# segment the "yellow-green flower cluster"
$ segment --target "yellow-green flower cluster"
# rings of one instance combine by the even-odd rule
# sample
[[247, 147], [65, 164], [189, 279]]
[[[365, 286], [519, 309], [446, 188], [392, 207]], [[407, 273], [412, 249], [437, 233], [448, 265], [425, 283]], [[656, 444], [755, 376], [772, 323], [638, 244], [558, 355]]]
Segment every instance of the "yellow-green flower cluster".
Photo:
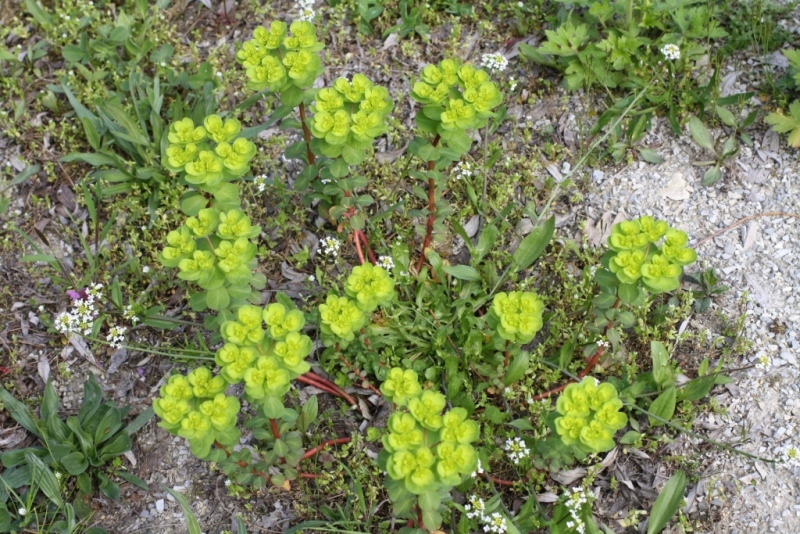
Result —
[[384, 306], [390, 303], [395, 294], [394, 287], [394, 282], [387, 270], [379, 266], [375, 266], [368, 262], [362, 265], [354, 267], [345, 284], [345, 291], [348, 296], [356, 299], [359, 307], [367, 313], [373, 312], [379, 305]]
[[627, 424], [627, 416], [619, 410], [623, 407], [622, 401], [618, 398], [616, 389], [611, 383], [598, 383], [594, 377], [586, 377], [581, 382], [568, 385], [557, 401], [556, 407], [561, 416], [555, 420], [556, 429], [565, 445], [578, 445], [588, 452], [603, 452], [614, 448], [613, 435]]
[[162, 165], [174, 173], [180, 173], [189, 184], [209, 192], [216, 192], [223, 183], [245, 175], [250, 169], [249, 164], [256, 152], [256, 147], [252, 142], [239, 136], [241, 129], [239, 121], [233, 117], [224, 119], [214, 114], [205, 118], [202, 125], [195, 125], [191, 118], [185, 118], [171, 124], [167, 134], [168, 144], [162, 158]]
[[456, 486], [477, 469], [478, 461], [477, 453], [471, 443], [479, 438], [479, 425], [468, 418], [468, 412], [463, 408], [458, 407], [442, 414], [446, 404], [445, 396], [438, 392], [421, 389], [415, 371], [393, 368], [380, 388], [388, 400], [399, 406], [404, 406], [406, 410], [393, 412], [387, 423], [388, 432], [382, 438], [385, 450], [389, 455], [386, 461], [386, 470], [390, 478], [403, 481], [407, 490], [415, 495], [438, 489], [442, 486]]
[[374, 138], [386, 132], [387, 127], [385, 117], [392, 109], [393, 103], [386, 88], [376, 85], [361, 73], [353, 75], [351, 82], [342, 77], [337, 79], [332, 87], [320, 89], [312, 108], [314, 115], [310, 123], [310, 130], [313, 136], [321, 140], [320, 150], [327, 156], [334, 158], [342, 155], [349, 164], [358, 164], [371, 149]]
[[494, 297], [489, 314], [489, 325], [504, 339], [521, 344], [529, 343], [543, 326], [542, 315], [544, 305], [541, 299], [533, 292], [501, 292]]
[[289, 28], [283, 21], [273, 21], [268, 28], [262, 26], [254, 30], [252, 39], [244, 43], [236, 55], [236, 59], [246, 70], [246, 75], [249, 81], [247, 87], [256, 91], [267, 89], [274, 92], [286, 90], [291, 84], [301, 89], [310, 86], [321, 72], [322, 66], [318, 53], [325, 45], [317, 41], [316, 30], [313, 24], [307, 21], [294, 21]]
[[195, 456], [203, 458], [209, 454], [211, 446], [215, 441], [223, 445], [233, 445], [238, 442], [240, 434], [236, 425], [240, 404], [238, 398], [223, 394], [229, 384], [220, 376], [214, 376], [207, 367], [198, 367], [186, 375], [172, 375], [165, 386], [160, 387], [160, 396], [153, 401], [154, 410], [161, 419], [159, 425], [171, 433], [187, 439]]
[[355, 339], [355, 333], [367, 323], [367, 316], [356, 302], [347, 297], [329, 294], [324, 303], [319, 305], [320, 320], [320, 327], [323, 342], [327, 347], [338, 343], [340, 348], [344, 348]]
[[[246, 287], [249, 283], [255, 287], [260, 284], [253, 276], [254, 260], [257, 247], [251, 239], [260, 233], [260, 226], [252, 226], [249, 218], [239, 209], [221, 211], [213, 207], [200, 210], [196, 215], [187, 219], [183, 226], [167, 234], [167, 245], [158, 257], [164, 266], [179, 268], [179, 278], [195, 282], [203, 289], [209, 291], [224, 288]], [[218, 310], [211, 302], [208, 306]]]
[[[615, 274], [621, 283], [634, 284], [641, 280], [646, 288], [654, 294], [673, 290], [679, 287], [684, 266], [694, 263], [697, 257], [695, 249], [688, 248], [688, 237], [685, 232], [670, 228], [665, 221], [657, 221], [647, 215], [635, 220], [620, 222], [614, 226], [608, 240], [608, 245], [614, 253], [609, 259], [608, 269]], [[657, 243], [663, 238], [665, 242], [659, 247]]]
[[220, 329], [225, 345], [216, 352], [216, 362], [221, 368], [221, 376], [229, 383], [244, 382], [247, 395], [253, 400], [260, 401], [269, 397], [282, 397], [289, 389], [291, 380], [309, 371], [311, 366], [304, 360], [312, 351], [311, 338], [299, 332], [305, 324], [305, 319], [301, 311], [276, 302], [263, 309], [256, 306], [248, 305], [238, 308], [235, 320], [224, 321]]
[[437, 65], [428, 65], [423, 69], [420, 79], [413, 86], [412, 97], [424, 105], [423, 112], [426, 117], [438, 124], [436, 130], [430, 132], [442, 134], [449, 131], [481, 127], [494, 114], [492, 110], [501, 104], [502, 96], [495, 83], [490, 80], [487, 72], [469, 65], [461, 65], [457, 60], [445, 59]]

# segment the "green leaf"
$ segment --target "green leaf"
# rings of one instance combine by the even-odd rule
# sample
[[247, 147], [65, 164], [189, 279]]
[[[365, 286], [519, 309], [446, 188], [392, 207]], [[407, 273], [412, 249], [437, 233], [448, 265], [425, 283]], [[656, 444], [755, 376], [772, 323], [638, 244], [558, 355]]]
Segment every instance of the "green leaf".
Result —
[[24, 262], [40, 262], [55, 263], [57, 262], [56, 258], [52, 255], [48, 254], [29, 254], [31, 255], [26, 255], [19, 258], [19, 261]]
[[553, 235], [555, 227], [555, 217], [551, 216], [545, 223], [537, 227], [528, 235], [522, 241], [512, 256], [512, 261], [518, 270], [523, 270], [528, 268], [542, 254], [549, 243]]
[[206, 292], [206, 302], [209, 308], [216, 311], [220, 311], [228, 306], [230, 302], [230, 297], [226, 287], [220, 287]]
[[717, 105], [715, 107], [715, 112], [722, 122], [731, 127], [736, 127], [737, 125], [736, 120], [732, 112], [725, 108]]
[[622, 303], [626, 304], [630, 304], [634, 303], [637, 299], [639, 295], [639, 287], [635, 284], [630, 284], [620, 283], [618, 291], [618, 295]]
[[480, 281], [481, 277], [478, 271], [472, 267], [467, 265], [456, 265], [454, 266], [446, 266], [442, 269], [448, 274], [459, 280], [472, 281]]
[[713, 185], [715, 183], [721, 178], [721, 170], [719, 166], [715, 166], [709, 168], [705, 173], [702, 181], [702, 185], [705, 186]]
[[61, 509], [64, 505], [57, 479], [50, 469], [42, 460], [32, 453], [28, 452], [25, 456], [28, 464], [31, 468], [31, 474], [32, 480], [53, 503]]
[[533, 431], [535, 430], [533, 426], [528, 419], [517, 419], [508, 423], [514, 427], [523, 430]]
[[106, 165], [111, 166], [117, 166], [118, 159], [110, 155], [102, 153], [80, 153], [72, 152], [59, 159], [63, 162], [69, 162], [80, 161], [93, 166], [102, 166]]
[[423, 523], [425, 527], [432, 531], [437, 529], [442, 523], [442, 515], [438, 511], [432, 510], [427, 510], [423, 509], [422, 512]]
[[698, 118], [693, 116], [689, 120], [689, 129], [693, 139], [700, 146], [716, 154], [714, 138], [704, 124]]
[[132, 421], [125, 427], [124, 432], [130, 436], [142, 428], [152, 417], [155, 413], [153, 407], [149, 406], [145, 411], [140, 414]]
[[40, 410], [41, 419], [47, 421], [51, 416], [56, 417], [59, 406], [59, 400], [51, 380], [48, 380], [46, 385]]
[[89, 464], [85, 457], [81, 452], [75, 451], [61, 458], [59, 462], [70, 475], [76, 476], [86, 471]]
[[793, 147], [800, 147], [800, 100], [795, 100], [789, 107], [790, 117], [786, 117], [781, 113], [775, 112], [771, 113], [765, 117], [765, 122], [771, 125], [776, 132], [783, 133], [791, 132], [788, 138], [789, 145]]
[[656, 500], [651, 511], [648, 523], [647, 534], [656, 534], [662, 531], [669, 521], [677, 511], [684, 497], [684, 493], [686, 488], [686, 478], [683, 471], [679, 471], [672, 476], [667, 482]]
[[[671, 419], [674, 413], [676, 404], [676, 390], [674, 386], [672, 386], [667, 389], [651, 403], [649, 410], [652, 414], [657, 416], [667, 421]], [[665, 424], [660, 421], [649, 416], [650, 425], [654, 427]]]
[[715, 384], [717, 376], [716, 374], [710, 374], [696, 378], [684, 384], [679, 390], [677, 396], [677, 401], [682, 401], [686, 400], [691, 401], [696, 401], [706, 397]]
[[429, 510], [433, 511], [437, 510], [441, 504], [441, 498], [437, 491], [429, 491], [419, 495], [418, 500], [419, 507], [424, 511]]
[[34, 0], [25, 0], [25, 9], [41, 26], [46, 27], [52, 26], [53, 22], [52, 16], [48, 13]]
[[19, 401], [5, 389], [0, 386], [0, 400], [3, 404], [5, 409], [12, 417], [18, 423], [23, 427], [41, 439], [42, 435], [37, 424], [35, 417], [28, 407]]
[[509, 364], [502, 379], [504, 385], [508, 386], [518, 381], [522, 377], [529, 366], [529, 353], [525, 351], [522, 351], [514, 357]]
[[278, 419], [284, 414], [285, 408], [281, 399], [277, 397], [265, 397], [263, 401], [263, 408], [264, 414], [268, 417], [272, 419]]
[[669, 354], [662, 343], [657, 341], [651, 341], [651, 354], [653, 365], [653, 377], [659, 388], [663, 388], [672, 383], [673, 376], [669, 362], [670, 358]]
[[173, 490], [163, 485], [162, 484], [162, 489], [171, 495], [179, 504], [183, 512], [186, 522], [187, 529], [189, 534], [201, 534], [201, 530], [199, 524], [188, 503], [184, 495]]
[[662, 163], [666, 160], [653, 149], [644, 147], [638, 147], [637, 149], [641, 158], [645, 161], [649, 163], [656, 164]]
[[638, 432], [632, 430], [627, 432], [620, 438], [619, 443], [628, 445], [636, 443], [642, 436], [642, 434]]
[[297, 420], [297, 425], [300, 432], [305, 433], [309, 427], [316, 419], [318, 415], [318, 399], [316, 395], [313, 395], [306, 400], [301, 410], [300, 416]]

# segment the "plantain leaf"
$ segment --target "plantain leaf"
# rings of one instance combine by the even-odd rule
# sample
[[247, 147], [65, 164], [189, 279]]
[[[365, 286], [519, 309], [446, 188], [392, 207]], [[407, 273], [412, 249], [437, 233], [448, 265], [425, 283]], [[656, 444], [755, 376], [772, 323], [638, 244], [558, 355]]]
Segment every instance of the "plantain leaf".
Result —
[[686, 486], [686, 478], [683, 471], [679, 471], [668, 480], [655, 502], [651, 511], [647, 530], [647, 534], [656, 534], [662, 531], [672, 517], [677, 511], [683, 499]]

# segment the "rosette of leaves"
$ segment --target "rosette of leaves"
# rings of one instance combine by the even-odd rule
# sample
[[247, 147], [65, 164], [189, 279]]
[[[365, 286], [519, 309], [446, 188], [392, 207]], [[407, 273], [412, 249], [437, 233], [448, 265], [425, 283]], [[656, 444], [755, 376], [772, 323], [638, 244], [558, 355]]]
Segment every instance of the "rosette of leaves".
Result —
[[317, 40], [315, 25], [307, 21], [295, 21], [288, 27], [283, 21], [272, 21], [269, 28], [259, 27], [254, 30], [252, 39], [244, 43], [237, 52], [236, 59], [244, 67], [248, 81], [247, 87], [256, 91], [267, 90], [280, 93], [282, 103], [290, 108], [297, 106], [303, 100], [303, 89], [308, 88], [323, 71], [321, 61], [318, 54], [325, 46]]
[[240, 136], [241, 126], [238, 120], [230, 117], [225, 119], [215, 114], [205, 118], [202, 125], [195, 125], [191, 118], [185, 118], [171, 124], [167, 133], [162, 156], [162, 164], [170, 171], [176, 174], [194, 190], [187, 193], [181, 198], [181, 208], [187, 215], [195, 216], [204, 208], [210, 207], [223, 211], [240, 207], [239, 188], [230, 182], [243, 176], [249, 172], [251, 160], [256, 152], [256, 147], [251, 141]]
[[[164, 266], [179, 268], [178, 278], [196, 283], [203, 291], [192, 293], [190, 303], [194, 311], [201, 311], [208, 308], [218, 311], [242, 306], [249, 300], [260, 300], [260, 295], [253, 291], [265, 288], [266, 280], [262, 274], [253, 272], [257, 265], [255, 257], [257, 248], [253, 239], [260, 234], [261, 226], [253, 226], [249, 218], [238, 208], [225, 211], [213, 207], [202, 209], [194, 216], [188, 218], [182, 227], [167, 234], [167, 245], [158, 257]], [[225, 313], [215, 318], [209, 317], [207, 326], [213, 328], [227, 317]]]
[[445, 397], [439, 392], [421, 389], [415, 371], [392, 368], [380, 388], [387, 399], [395, 404], [395, 409], [387, 423], [388, 432], [381, 437], [384, 448], [379, 455], [378, 461], [381, 468], [387, 472], [386, 486], [397, 517], [410, 516], [416, 507], [420, 510], [425, 527], [431, 530], [438, 528], [442, 521], [442, 503], [450, 499], [450, 490], [465, 481], [477, 469], [478, 455], [472, 444], [480, 437], [479, 425], [468, 418], [467, 409], [458, 407], [442, 413], [446, 405]]
[[[103, 402], [101, 389], [91, 374], [84, 384], [83, 399], [78, 413], [62, 419], [59, 415], [60, 401], [51, 382], [47, 381], [39, 410], [39, 417], [7, 391], [0, 386], [0, 400], [11, 417], [36, 438], [34, 443], [22, 449], [6, 450], [0, 454], [0, 462], [4, 468], [0, 474], [0, 532], [24, 531], [25, 527], [52, 523], [66, 529], [66, 522], [58, 517], [68, 507], [81, 519], [89, 517], [93, 512], [84, 500], [98, 488], [108, 499], [119, 500], [121, 490], [111, 476], [116, 476], [146, 490], [147, 486], [141, 479], [116, 467], [109, 470], [109, 463], [131, 449], [131, 436], [148, 421], [153, 412], [146, 411], [125, 427], [123, 422], [129, 411], [129, 407], [119, 408], [111, 401]], [[16, 508], [7, 506], [11, 491], [23, 495], [23, 491], [36, 493], [27, 495], [28, 514], [15, 517]], [[72, 503], [65, 503], [61, 486], [69, 483], [67, 477], [75, 477], [76, 492]], [[64, 475], [60, 482], [56, 473]]]
[[594, 377], [586, 377], [579, 383], [571, 383], [558, 398], [556, 408], [560, 416], [554, 420], [556, 430], [564, 445], [578, 447], [583, 453], [608, 451], [614, 447], [615, 443], [613, 438], [616, 431], [625, 427], [627, 423], [627, 416], [619, 410], [624, 406], [618, 397], [616, 388], [611, 383], [599, 383]]
[[[376, 85], [362, 74], [356, 73], [350, 81], [343, 77], [338, 78], [331, 87], [321, 89], [317, 94], [312, 109], [314, 115], [310, 122], [309, 127], [315, 141], [312, 146], [318, 152], [330, 158], [342, 158], [348, 165], [356, 165], [362, 163], [366, 157], [372, 153], [374, 139], [387, 131], [385, 117], [392, 111], [393, 103], [386, 88]], [[331, 174], [338, 173], [339, 169], [331, 169]], [[344, 176], [333, 176], [340, 179]]]
[[487, 72], [467, 64], [462, 65], [455, 59], [445, 59], [437, 65], [427, 65], [423, 70], [418, 81], [414, 82], [411, 97], [422, 105], [422, 109], [416, 114], [416, 123], [419, 131], [440, 137], [447, 150], [431, 151], [426, 143], [414, 148], [419, 154], [425, 161], [440, 160], [443, 165], [457, 160], [470, 149], [472, 139], [467, 130], [484, 127], [495, 114], [494, 110], [502, 103], [503, 97], [496, 84], [490, 80]]

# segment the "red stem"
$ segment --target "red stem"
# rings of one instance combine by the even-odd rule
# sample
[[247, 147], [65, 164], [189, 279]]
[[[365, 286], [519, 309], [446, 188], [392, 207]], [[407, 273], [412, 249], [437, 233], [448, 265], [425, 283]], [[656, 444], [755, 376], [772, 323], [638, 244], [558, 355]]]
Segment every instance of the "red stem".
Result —
[[301, 382], [314, 386], [335, 396], [345, 399], [352, 406], [358, 405], [357, 404], [353, 397], [348, 394], [332, 382], [317, 375], [311, 371], [297, 378]]
[[311, 149], [310, 143], [311, 141], [311, 135], [308, 127], [306, 123], [306, 116], [305, 107], [303, 101], [299, 105], [299, 110], [304, 139], [306, 143], [307, 147], [307, 156], [309, 164], [315, 164], [315, 156]]
[[369, 244], [368, 240], [364, 231], [363, 230], [359, 231], [358, 230], [359, 236], [363, 240], [363, 244], [370, 262], [374, 265], [378, 264], [377, 263], [377, 259]]
[[361, 246], [361, 240], [359, 234], [361, 230], [354, 230], [353, 236], [356, 249], [360, 264], [363, 265], [365, 262], [365, 258]]
[[[418, 273], [421, 270], [425, 260], [425, 251], [430, 245], [432, 239], [433, 227], [435, 220], [435, 182], [433, 178], [429, 178], [428, 185], [428, 205], [429, 213], [426, 226], [426, 235], [423, 242], [419, 258], [416, 267]], [[432, 142], [432, 146], [436, 147], [441, 139], [438, 133]], [[432, 160], [428, 162], [428, 171], [434, 171], [435, 161]]]
[[300, 474], [299, 472], [299, 477], [303, 478], [312, 479], [320, 478], [320, 475], [313, 474], [311, 473], [301, 472]]
[[333, 445], [345, 444], [350, 442], [351, 438], [339, 438], [328, 440], [313, 448], [306, 451], [301, 460], [305, 460], [310, 458], [317, 454], [327, 447]]
[[278, 428], [277, 423], [274, 419], [270, 418], [270, 424], [272, 432], [273, 435], [276, 440], [280, 439], [280, 434]]
[[486, 473], [481, 474], [486, 478], [489, 479], [496, 484], [503, 486], [512, 486], [515, 484], [526, 481], [528, 477], [523, 477], [523, 479], [516, 481], [510, 481], [498, 478]]

